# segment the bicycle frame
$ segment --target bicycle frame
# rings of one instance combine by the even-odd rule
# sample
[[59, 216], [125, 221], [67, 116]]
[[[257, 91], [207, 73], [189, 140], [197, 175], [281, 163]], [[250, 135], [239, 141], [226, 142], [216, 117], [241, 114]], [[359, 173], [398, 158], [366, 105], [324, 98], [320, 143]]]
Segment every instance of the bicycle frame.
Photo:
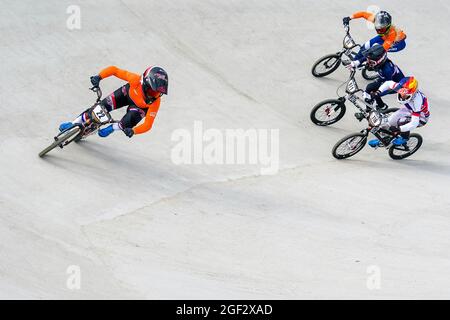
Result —
[[[367, 113], [366, 118], [368, 121], [368, 127], [360, 132], [363, 133], [367, 136], [371, 133], [381, 142], [382, 146], [388, 149], [392, 146], [392, 142], [395, 137], [390, 130], [381, 127], [387, 122], [387, 115], [383, 114], [376, 110], [373, 110]], [[387, 135], [383, 137], [381, 134]], [[377, 124], [373, 122], [380, 122]], [[371, 119], [375, 117], [375, 120]], [[389, 140], [385, 139], [389, 137]]]
[[[97, 94], [97, 98], [94, 104], [86, 111], [87, 115], [86, 123], [82, 124], [76, 124], [80, 128], [80, 132], [60, 146], [61, 148], [72, 142], [72, 141], [81, 139], [93, 134], [102, 126], [111, 123], [117, 123], [118, 121], [114, 120], [108, 111], [101, 103], [102, 94], [102, 90], [98, 87], [93, 87], [89, 89]], [[55, 140], [62, 134], [67, 131], [63, 131], [58, 134], [55, 138]]]
[[86, 111], [87, 115], [87, 119], [85, 123], [79, 136], [84, 138], [95, 133], [101, 126], [112, 123], [118, 123], [112, 117], [107, 109], [102, 105], [100, 101], [102, 96], [102, 90], [98, 87], [94, 87], [90, 89], [97, 94], [97, 99], [93, 106]]
[[108, 111], [101, 103], [102, 92], [99, 87], [94, 87], [90, 89], [97, 94], [97, 100], [92, 106], [82, 114], [86, 116], [86, 121], [83, 123], [78, 123], [71, 126], [54, 137], [55, 141], [39, 153], [39, 157], [42, 157], [52, 150], [57, 147], [63, 148], [74, 141], [76, 142], [98, 130], [104, 124], [116, 122], [111, 116]]
[[[375, 107], [375, 103], [370, 104], [356, 94], [360, 92], [365, 92], [359, 88], [354, 77], [356, 72], [355, 70], [351, 71], [349, 79], [345, 82], [346, 86], [346, 92], [345, 96], [338, 97], [344, 104], [348, 100], [366, 117], [369, 115], [367, 109], [373, 110]], [[339, 89], [342, 85], [338, 89]]]

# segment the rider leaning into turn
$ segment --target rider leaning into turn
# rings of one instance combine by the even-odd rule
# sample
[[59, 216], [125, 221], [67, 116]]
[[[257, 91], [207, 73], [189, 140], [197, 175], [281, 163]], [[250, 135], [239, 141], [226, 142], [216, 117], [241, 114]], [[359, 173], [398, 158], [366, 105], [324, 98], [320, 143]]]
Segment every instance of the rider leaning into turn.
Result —
[[384, 82], [389, 81], [400, 82], [405, 77], [400, 68], [387, 57], [387, 53], [383, 46], [377, 44], [370, 48], [365, 54], [365, 58], [363, 57], [358, 60], [353, 61], [346, 67], [352, 69], [357, 67], [366, 60], [369, 67], [378, 73], [378, 78], [374, 81], [368, 84], [364, 93], [364, 98], [369, 101], [375, 98], [379, 108], [383, 109], [385, 106], [380, 96], [376, 95], [376, 92]]
[[359, 59], [363, 56], [363, 52], [367, 50], [374, 45], [378, 44], [382, 45], [385, 50], [389, 52], [397, 52], [403, 50], [406, 46], [406, 34], [400, 29], [392, 24], [392, 17], [387, 11], [380, 11], [375, 14], [365, 11], [361, 11], [353, 14], [352, 16], [343, 18], [344, 25], [348, 25], [351, 19], [363, 18], [373, 23], [374, 24], [377, 35], [365, 43], [355, 58]]
[[[126, 85], [122, 86], [100, 102], [110, 113], [113, 110], [128, 106], [126, 113], [120, 121], [99, 130], [97, 134], [101, 137], [106, 137], [116, 130], [121, 130], [130, 138], [135, 134], [141, 134], [150, 130], [159, 108], [161, 96], [168, 93], [168, 76], [165, 70], [157, 66], [150, 67], [141, 75], [129, 72], [118, 68], [113, 65], [104, 69], [97, 75], [91, 77], [91, 82], [94, 87], [99, 87], [100, 80], [113, 76], [128, 82]], [[75, 121], [62, 123], [59, 128], [61, 132], [77, 124], [82, 125], [90, 118], [85, 110]], [[141, 125], [136, 126], [144, 117], [145, 121]]]
[[[416, 79], [412, 77], [404, 77], [400, 82], [390, 81], [385, 82], [380, 88], [377, 94], [380, 97], [393, 92], [397, 92], [397, 101], [404, 106], [388, 117], [388, 124], [389, 128], [395, 135], [400, 134], [397, 138], [393, 140], [393, 145], [401, 145], [407, 142], [409, 138], [410, 131], [418, 127], [424, 126], [428, 121], [430, 115], [428, 101], [427, 97], [422, 92], [418, 90], [418, 83]], [[379, 146], [380, 142], [377, 138], [368, 142], [372, 148]]]

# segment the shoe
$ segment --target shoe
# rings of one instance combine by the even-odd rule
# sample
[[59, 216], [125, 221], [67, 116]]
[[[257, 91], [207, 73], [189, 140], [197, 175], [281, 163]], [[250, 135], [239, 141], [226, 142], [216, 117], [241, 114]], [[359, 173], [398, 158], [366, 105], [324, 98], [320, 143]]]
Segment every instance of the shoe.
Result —
[[73, 127], [75, 125], [71, 122], [65, 122], [61, 124], [60, 123], [59, 130], [61, 132], [62, 132], [69, 129]]
[[405, 144], [408, 140], [400, 136], [399, 136], [392, 141], [393, 145], [398, 146]]
[[374, 101], [372, 98], [364, 98], [364, 101], [369, 104], [372, 105]]
[[98, 130], [98, 134], [99, 136], [104, 138], [110, 135], [114, 130], [112, 125], [109, 126]]
[[384, 102], [383, 105], [378, 105], [378, 109], [382, 111], [384, 111], [388, 109], [388, 104], [387, 106]]
[[357, 120], [362, 121], [365, 117], [363, 113], [355, 113], [355, 116]]
[[380, 145], [380, 141], [377, 139], [372, 139], [374, 140], [370, 140], [368, 143], [369, 146], [373, 148], [379, 147]]

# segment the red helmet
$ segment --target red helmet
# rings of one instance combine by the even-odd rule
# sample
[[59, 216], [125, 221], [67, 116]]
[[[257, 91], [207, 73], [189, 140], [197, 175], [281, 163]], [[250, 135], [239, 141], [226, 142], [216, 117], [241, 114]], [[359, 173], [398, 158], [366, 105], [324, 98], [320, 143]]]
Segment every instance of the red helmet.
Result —
[[153, 66], [146, 69], [141, 78], [141, 83], [145, 93], [149, 89], [155, 92], [158, 92], [162, 94], [168, 94], [168, 76], [166, 71], [162, 68], [158, 66]]
[[397, 99], [399, 103], [404, 104], [405, 104], [411, 101], [418, 89], [418, 81], [412, 76], [408, 77], [406, 77], [402, 79], [394, 89], [397, 93]]

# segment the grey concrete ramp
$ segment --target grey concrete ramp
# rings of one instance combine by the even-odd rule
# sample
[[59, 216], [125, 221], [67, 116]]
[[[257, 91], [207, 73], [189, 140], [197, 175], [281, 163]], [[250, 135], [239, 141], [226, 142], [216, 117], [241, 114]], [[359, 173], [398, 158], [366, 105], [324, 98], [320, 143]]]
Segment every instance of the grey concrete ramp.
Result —
[[[315, 127], [308, 118], [311, 107], [321, 100], [336, 97], [335, 90], [349, 74], [343, 67], [323, 80], [312, 77], [310, 69], [317, 57], [340, 50], [343, 34], [342, 17], [373, 4], [367, 0], [352, 5], [345, 1], [214, 1], [210, 0], [168, 1], [19, 1], [3, 0], [0, 15], [1, 44], [0, 101], [0, 298], [63, 299], [123, 298], [162, 299], [268, 298], [272, 299], [361, 298], [449, 298], [450, 277], [449, 197], [450, 171], [448, 76], [450, 65], [447, 61], [450, 5], [444, 1], [409, 1], [407, 6], [399, 2], [381, 1], [377, 4], [390, 12], [407, 33], [408, 46], [403, 52], [390, 55], [406, 73], [418, 77], [421, 89], [429, 96], [432, 118], [429, 125], [417, 130], [424, 138], [424, 145], [412, 158], [400, 162], [391, 160], [385, 151], [365, 149], [349, 161], [337, 161], [330, 155], [333, 144], [344, 135], [364, 128], [352, 117], [353, 107], [342, 121], [330, 128]], [[152, 131], [129, 139], [118, 131], [106, 139], [95, 136], [61, 150], [54, 150], [43, 160], [36, 155], [51, 142], [60, 122], [70, 120], [95, 101], [89, 89], [89, 77], [110, 64], [138, 73], [154, 63], [165, 67], [170, 76], [170, 95], [164, 98]], [[236, 165], [176, 164], [172, 161], [173, 133], [182, 128], [193, 133], [196, 121], [201, 121], [203, 129], [279, 129], [279, 172], [274, 175], [261, 175], [261, 165]], [[374, 35], [363, 21], [352, 22], [352, 35], [361, 42]], [[81, 10], [81, 29], [66, 27], [73, 4]], [[124, 82], [111, 78], [101, 82], [105, 95]], [[81, 275], [79, 287], [71, 282], [74, 275]], [[112, 115], [119, 119], [124, 111], [118, 109]]]

